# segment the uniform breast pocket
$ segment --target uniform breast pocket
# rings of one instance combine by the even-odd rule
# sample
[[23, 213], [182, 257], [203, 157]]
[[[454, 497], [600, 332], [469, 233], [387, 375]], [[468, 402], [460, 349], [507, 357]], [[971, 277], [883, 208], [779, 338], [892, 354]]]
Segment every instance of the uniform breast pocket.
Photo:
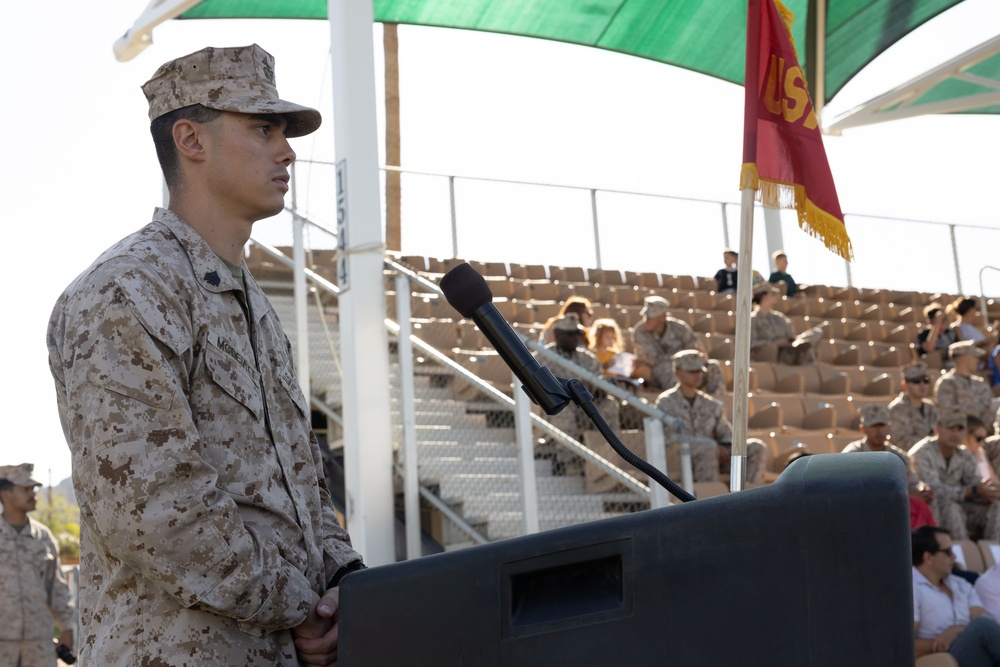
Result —
[[254, 369], [250, 367], [246, 360], [229, 354], [210, 343], [205, 347], [205, 366], [208, 375], [216, 386], [227, 395], [237, 401], [249, 410], [258, 420], [262, 413], [262, 402], [259, 375]]

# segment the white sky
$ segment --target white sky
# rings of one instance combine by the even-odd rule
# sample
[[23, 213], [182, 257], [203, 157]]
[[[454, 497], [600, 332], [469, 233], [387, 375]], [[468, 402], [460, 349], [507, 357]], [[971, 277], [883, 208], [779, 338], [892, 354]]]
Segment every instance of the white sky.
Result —
[[[333, 160], [328, 25], [318, 21], [173, 21], [155, 30], [153, 45], [130, 63], [117, 63], [110, 47], [144, 9], [146, 0], [108, 0], [104, 2], [12, 3], [0, 23], [0, 53], [7, 64], [1, 118], [6, 132], [0, 198], [8, 249], [0, 273], [10, 325], [3, 329], [3, 349], [10, 359], [0, 409], [6, 432], [0, 463], [33, 461], [41, 480], [57, 482], [70, 475], [70, 462], [58, 420], [43, 338], [50, 310], [60, 291], [108, 245], [144, 224], [163, 196], [140, 86], [162, 62], [204, 47], [258, 43], [276, 56], [278, 87], [283, 97], [322, 109], [326, 123], [316, 135], [292, 141], [301, 159]], [[576, 46], [496, 35], [400, 27], [403, 167], [415, 170], [623, 190], [737, 202], [742, 124], [742, 88], [664, 65]], [[910, 226], [849, 216], [861, 213], [998, 228], [997, 195], [1000, 117], [953, 116], [924, 118], [853, 130], [825, 142], [856, 254], [854, 284], [956, 292], [947, 227]], [[594, 264], [588, 192], [516, 187], [459, 180], [460, 255], [468, 258], [560, 264]], [[719, 204], [696, 204], [605, 194], [599, 196], [603, 266], [712, 275], [723, 243]], [[1000, 32], [1000, 2], [967, 0], [888, 53], [840, 94], [828, 111], [843, 111]], [[404, 180], [404, 252], [447, 255], [451, 248], [446, 180], [411, 176]], [[844, 263], [786, 223], [783, 237], [792, 273], [801, 282], [846, 283]], [[996, 261], [997, 231], [958, 230], [966, 292], [977, 292], [979, 266]], [[319, 168], [308, 179], [300, 178], [299, 205], [323, 219], [332, 185]], [[763, 233], [755, 233], [754, 266], [768, 271]], [[729, 207], [731, 245], [738, 244], [738, 208]], [[381, 28], [375, 27], [376, 79], [381, 77]], [[266, 222], [260, 230], [281, 238], [279, 223]], [[986, 292], [1000, 294], [1000, 278], [990, 277]], [[382, 117], [381, 81], [377, 82], [378, 116]]]

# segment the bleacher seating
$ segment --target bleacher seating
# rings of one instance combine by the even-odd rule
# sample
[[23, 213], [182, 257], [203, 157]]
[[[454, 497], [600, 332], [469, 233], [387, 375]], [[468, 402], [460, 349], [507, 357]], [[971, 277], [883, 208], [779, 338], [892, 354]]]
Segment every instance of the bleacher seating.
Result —
[[[900, 367], [917, 358], [914, 343], [923, 321], [922, 307], [933, 300], [948, 301], [951, 295], [811, 285], [806, 298], [782, 299], [776, 307], [790, 317], [796, 334], [819, 325], [825, 336], [816, 346], [818, 363], [804, 367], [754, 361], [750, 368], [749, 435], [762, 438], [768, 447], [769, 480], [777, 474], [790, 453], [802, 446], [815, 453], [839, 453], [848, 442], [859, 438], [857, 408], [868, 402], [888, 403], [900, 390]], [[595, 317], [613, 316], [622, 328], [627, 348], [632, 344], [629, 329], [638, 323], [643, 297], [656, 293], [671, 301], [671, 316], [691, 324], [711, 357], [722, 361], [727, 377], [726, 413], [731, 419], [735, 313], [734, 296], [716, 294], [712, 278], [593, 268], [476, 262], [474, 267], [486, 277], [499, 312], [520, 332], [536, 340], [543, 326], [570, 296], [582, 296], [592, 301]], [[512, 375], [477, 327], [452, 309], [446, 300], [415, 283], [410, 299], [413, 334], [509, 395], [512, 389]], [[450, 494], [463, 493], [466, 513], [487, 516], [491, 538], [517, 533], [505, 502], [474, 492], [457, 476]], [[450, 412], [478, 418], [484, 416], [467, 406], [482, 405], [482, 392], [451, 376], [437, 401], [448, 401], [434, 419]], [[290, 286], [290, 270], [252, 249], [248, 261], [257, 279]], [[433, 282], [462, 260], [409, 255], [398, 259]], [[486, 464], [465, 452], [457, 456], [465, 463], [461, 475], [516, 475], [506, 464]], [[313, 252], [310, 269], [332, 277], [333, 253]], [[340, 398], [324, 367], [321, 392]], [[387, 282], [387, 311], [395, 318], [395, 297], [391, 280]], [[582, 489], [560, 490], [562, 482], [551, 484], [546, 494], [583, 494]], [[987, 546], [978, 545], [984, 568], [995, 561]], [[493, 436], [506, 442], [503, 458], [511, 456], [511, 435], [497, 433]], [[326, 335], [309, 331], [317, 350], [327, 344]], [[284, 317], [292, 317], [288, 297], [277, 296]], [[1000, 317], [1000, 301], [989, 300], [989, 318]], [[422, 466], [422, 471], [440, 477], [440, 462]], [[941, 369], [941, 357], [931, 355], [927, 361], [932, 368]], [[335, 322], [335, 300], [326, 317]], [[643, 392], [647, 400], [655, 401], [655, 393]], [[484, 437], [474, 429], [469, 437]], [[599, 508], [586, 515], [595, 516], [603, 511]], [[505, 468], [501, 474], [488, 466]], [[489, 502], [498, 503], [491, 513]]]

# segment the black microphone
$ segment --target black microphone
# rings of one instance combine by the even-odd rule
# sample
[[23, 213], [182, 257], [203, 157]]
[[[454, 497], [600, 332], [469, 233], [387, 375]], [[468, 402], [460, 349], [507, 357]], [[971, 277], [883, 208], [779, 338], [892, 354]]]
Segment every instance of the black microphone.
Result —
[[466, 262], [454, 267], [441, 278], [440, 286], [448, 302], [464, 317], [472, 319], [518, 378], [529, 397], [549, 415], [559, 413], [572, 399], [568, 391], [549, 369], [539, 364], [493, 304], [493, 296], [485, 279]]

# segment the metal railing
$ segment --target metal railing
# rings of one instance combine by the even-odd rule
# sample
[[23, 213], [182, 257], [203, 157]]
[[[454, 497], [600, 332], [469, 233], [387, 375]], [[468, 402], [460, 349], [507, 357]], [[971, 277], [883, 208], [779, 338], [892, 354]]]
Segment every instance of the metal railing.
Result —
[[[458, 380], [470, 384], [504, 411], [510, 411], [514, 414], [516, 441], [522, 462], [522, 483], [534, 489], [534, 479], [523, 479], [533, 473], [533, 467], [526, 460], [533, 459], [532, 431], [541, 431], [552, 440], [602, 471], [641, 499], [646, 499], [654, 507], [670, 503], [666, 494], [651, 489], [627, 472], [592, 451], [585, 445], [559, 430], [539, 415], [518, 408], [518, 401], [502, 392], [411, 332], [409, 316], [399, 318], [399, 322], [387, 319], [384, 324], [399, 342], [403, 384], [401, 465], [396, 468], [407, 483], [404, 489], [404, 505], [409, 525], [419, 525], [417, 495], [430, 503], [474, 543], [484, 543], [490, 539], [478, 531], [424, 486], [410, 482], [416, 467], [408, 462], [416, 461], [418, 456], [413, 425], [413, 393], [405, 388], [413, 382], [413, 366], [402, 362], [411, 355], [405, 348], [412, 346]], [[591, 374], [536, 342], [521, 336], [526, 346], [547, 362], [552, 362], [631, 406], [647, 418], [647, 425], [673, 420], [670, 416], [617, 386]], [[411, 281], [424, 291], [443, 296], [437, 284], [388, 257], [384, 265], [396, 275], [398, 294], [409, 299]], [[525, 533], [539, 529], [538, 494], [523, 492], [522, 521]], [[661, 462], [659, 468], [666, 468], [661, 429], [646, 429], [649, 457]], [[690, 460], [690, 444], [681, 442], [682, 484], [687, 491], [693, 491]], [[252, 242], [269, 257], [290, 269], [294, 269], [294, 261], [276, 248], [257, 239]], [[336, 296], [339, 292], [338, 287], [314, 271], [305, 269], [305, 277], [320, 290]], [[339, 414], [317, 394], [312, 395], [312, 407], [337, 423], [343, 424]], [[413, 555], [418, 548], [418, 538], [409, 533], [407, 550]], [[331, 231], [296, 211], [298, 218], [326, 233]]]

